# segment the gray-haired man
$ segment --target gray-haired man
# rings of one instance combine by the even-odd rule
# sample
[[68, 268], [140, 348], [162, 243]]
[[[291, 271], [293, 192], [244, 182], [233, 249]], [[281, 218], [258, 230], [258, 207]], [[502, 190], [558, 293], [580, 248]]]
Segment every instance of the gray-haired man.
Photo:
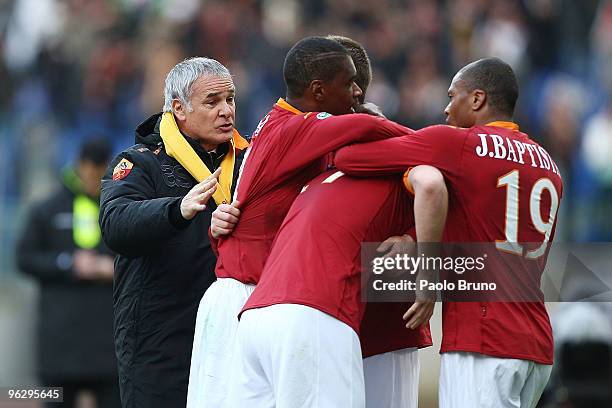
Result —
[[203, 293], [214, 280], [215, 257], [207, 235], [212, 210], [221, 202], [229, 202], [244, 150], [248, 144], [234, 130], [235, 107], [234, 100], [235, 88], [229, 71], [217, 61], [206, 58], [191, 58], [176, 65], [166, 77], [164, 111], [152, 116], [136, 128], [136, 145], [122, 152], [111, 164], [102, 182], [100, 221], [103, 237], [107, 245], [119, 254], [116, 260], [114, 294], [114, 335], [119, 371], [122, 406], [126, 408], [185, 407], [196, 312]]

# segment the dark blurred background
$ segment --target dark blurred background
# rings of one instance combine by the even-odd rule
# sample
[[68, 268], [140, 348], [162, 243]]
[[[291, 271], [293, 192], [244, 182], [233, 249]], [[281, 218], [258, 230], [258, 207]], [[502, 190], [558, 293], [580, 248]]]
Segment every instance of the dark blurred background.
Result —
[[[519, 78], [520, 96], [516, 119], [522, 129], [549, 151], [561, 169], [565, 184], [556, 240], [567, 242], [612, 242], [612, 5], [611, 0], [356, 0], [241, 0], [221, 1], [185, 0], [0, 0], [0, 295], [0, 386], [35, 383], [32, 352], [37, 285], [16, 271], [13, 249], [28, 207], [56, 188], [59, 170], [75, 158], [81, 143], [91, 137], [106, 137], [117, 152], [133, 144], [133, 130], [140, 121], [163, 107], [163, 79], [172, 66], [188, 56], [210, 56], [229, 66], [237, 87], [237, 129], [247, 136], [283, 92], [282, 65], [286, 51], [297, 40], [308, 35], [343, 34], [363, 43], [372, 59], [374, 78], [367, 99], [380, 105], [388, 117], [414, 128], [443, 122], [449, 82], [458, 68], [479, 57], [498, 56], [513, 66]], [[434, 390], [436, 372], [422, 367]], [[601, 323], [610, 327], [610, 312], [602, 312]]]

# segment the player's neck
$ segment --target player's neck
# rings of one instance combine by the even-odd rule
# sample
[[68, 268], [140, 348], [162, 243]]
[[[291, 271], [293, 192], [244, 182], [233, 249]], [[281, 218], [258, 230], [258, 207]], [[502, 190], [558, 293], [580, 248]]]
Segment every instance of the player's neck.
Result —
[[476, 118], [475, 125], [485, 125], [489, 123], [496, 122], [513, 122], [513, 117], [511, 116], [501, 114], [497, 113], [491, 113], [489, 114], [485, 114], [481, 115]]
[[288, 94], [284, 100], [290, 105], [302, 112], [314, 112], [319, 111], [317, 104], [313, 101], [305, 97], [290, 97]]

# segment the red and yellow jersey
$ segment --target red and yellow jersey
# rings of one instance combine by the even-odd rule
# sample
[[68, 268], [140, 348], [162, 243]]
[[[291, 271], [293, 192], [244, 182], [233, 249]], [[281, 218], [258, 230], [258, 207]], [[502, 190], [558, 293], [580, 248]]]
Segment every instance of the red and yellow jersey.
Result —
[[[539, 299], [543, 299], [539, 284], [555, 229], [557, 212], [562, 193], [562, 180], [557, 166], [546, 151], [510, 122], [496, 122], [467, 129], [446, 126], [432, 126], [405, 137], [347, 147], [337, 151], [335, 163], [339, 170], [352, 175], [383, 175], [404, 171], [410, 167], [422, 164], [434, 165], [443, 173], [449, 192], [449, 210], [444, 236], [445, 242], [493, 242], [502, 255], [490, 261], [500, 263], [493, 268], [500, 272], [499, 282], [514, 285], [534, 286]], [[443, 339], [441, 351], [470, 351], [498, 357], [525, 359], [552, 365], [553, 353], [552, 331], [543, 301], [506, 303], [498, 302], [445, 302], [443, 309]]]
[[[358, 179], [346, 176], [338, 171], [327, 171], [309, 182], [295, 200], [279, 230], [259, 283], [245, 306], [244, 310], [284, 303], [302, 304], [322, 311], [342, 321], [359, 333], [366, 304], [361, 301], [361, 242], [381, 242], [390, 236], [404, 234], [414, 223], [412, 199], [397, 176], [372, 179]], [[402, 312], [384, 315], [378, 314], [377, 318], [396, 322], [382, 323], [379, 327], [390, 327], [398, 343], [396, 348], [423, 347], [432, 344], [428, 327], [418, 330], [407, 330], [401, 317], [410, 305], [401, 304]], [[372, 355], [369, 349], [377, 350], [389, 347], [385, 333], [379, 332], [377, 339], [371, 338], [363, 344], [364, 356]], [[397, 309], [395, 304], [376, 304], [372, 311]]]
[[219, 254], [216, 270], [217, 277], [229, 277], [245, 283], [257, 284], [275, 236], [293, 201], [305, 184], [326, 169], [328, 156], [338, 148], [350, 143], [372, 141], [408, 134], [411, 130], [388, 120], [364, 114], [353, 114], [334, 116], [324, 112], [301, 112], [281, 99], [262, 120], [253, 135], [253, 141], [249, 149], [236, 191], [236, 198], [242, 203], [240, 220], [232, 234], [219, 240], [217, 249]]

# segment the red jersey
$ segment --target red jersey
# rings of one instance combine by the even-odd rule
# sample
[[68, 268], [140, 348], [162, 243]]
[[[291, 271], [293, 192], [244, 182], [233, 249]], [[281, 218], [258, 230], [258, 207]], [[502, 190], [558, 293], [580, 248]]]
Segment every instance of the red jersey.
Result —
[[324, 112], [318, 113], [314, 112], [302, 113], [280, 98], [273, 108], [260, 123], [253, 135], [253, 141], [244, 160], [245, 164], [236, 189], [236, 198], [242, 203], [240, 219], [232, 234], [219, 240], [217, 249], [219, 255], [215, 271], [217, 277], [232, 278], [244, 283], [257, 284], [275, 236], [293, 201], [305, 184], [325, 169], [327, 156], [337, 148], [353, 142], [378, 140], [410, 133], [410, 129], [385, 119], [364, 114], [353, 114], [334, 116]]
[[[401, 235], [414, 223], [412, 199], [398, 178], [354, 179], [334, 170], [325, 172], [311, 181], [293, 203], [278, 233], [259, 283], [247, 302], [243, 310], [285, 303], [301, 304], [318, 309], [347, 324], [359, 333], [366, 303], [361, 302], [361, 242], [380, 242], [393, 235]], [[410, 305], [388, 303], [375, 305], [375, 311], [397, 309], [396, 305], [402, 306], [402, 312], [377, 317], [390, 321], [394, 319], [397, 324], [380, 324], [384, 328], [392, 328], [398, 348], [431, 346], [429, 327], [411, 331], [403, 327], [402, 315]], [[382, 345], [375, 343], [364, 345], [364, 357], [374, 354], [367, 349], [388, 348], [389, 339], [380, 331], [376, 337]], [[397, 326], [402, 327], [401, 334], [394, 331]]]
[[[416, 132], [412, 135], [385, 141], [352, 146], [339, 150], [335, 157], [337, 168], [349, 174], [391, 174], [416, 165], [427, 164], [437, 167], [444, 175], [449, 191], [449, 209], [444, 235], [445, 242], [495, 242], [504, 264], [499, 266], [517, 278], [539, 282], [554, 234], [557, 210], [562, 193], [562, 182], [558, 168], [545, 150], [518, 130], [518, 126], [509, 122], [494, 122], [487, 125], [466, 129], [447, 126], [432, 126]], [[524, 359], [552, 365], [553, 357], [552, 331], [543, 301], [518, 303], [487, 302], [446, 302], [443, 307], [443, 338], [441, 352], [454, 351], [476, 352], [497, 357]], [[530, 247], [521, 247], [519, 243], [537, 243]], [[536, 269], [538, 276], [526, 276]], [[544, 295], [536, 288], [542, 300]]]

